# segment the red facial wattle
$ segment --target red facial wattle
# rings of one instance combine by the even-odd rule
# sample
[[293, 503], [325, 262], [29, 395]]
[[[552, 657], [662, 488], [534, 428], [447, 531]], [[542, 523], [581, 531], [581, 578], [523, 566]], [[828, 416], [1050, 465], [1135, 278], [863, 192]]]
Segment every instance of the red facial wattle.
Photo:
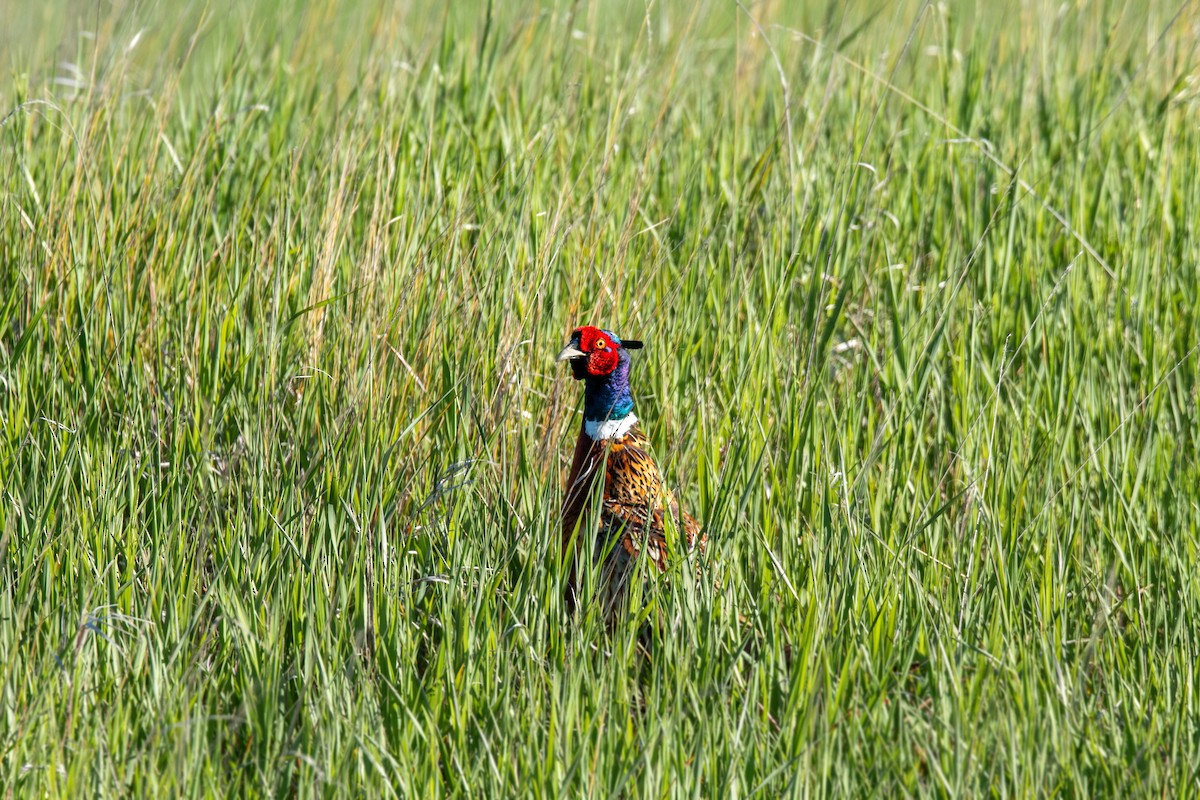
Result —
[[619, 361], [619, 357], [614, 349], [606, 351], [598, 351], [594, 352], [589, 355], [587, 365], [588, 371], [591, 375], [598, 376], [607, 375], [613, 372]]
[[586, 368], [587, 374], [595, 377], [611, 374], [619, 362], [618, 350], [620, 346], [618, 342], [600, 329], [593, 326], [586, 326], [576, 330], [573, 335], [577, 333], [579, 337], [579, 349], [587, 355]]

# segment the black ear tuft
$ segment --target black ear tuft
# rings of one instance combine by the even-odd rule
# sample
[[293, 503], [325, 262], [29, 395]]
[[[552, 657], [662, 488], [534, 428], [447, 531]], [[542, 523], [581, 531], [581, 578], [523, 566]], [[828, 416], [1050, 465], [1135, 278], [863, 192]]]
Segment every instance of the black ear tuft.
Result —
[[643, 349], [643, 342], [639, 340], [621, 340], [621, 347], [632, 350], [637, 349]]

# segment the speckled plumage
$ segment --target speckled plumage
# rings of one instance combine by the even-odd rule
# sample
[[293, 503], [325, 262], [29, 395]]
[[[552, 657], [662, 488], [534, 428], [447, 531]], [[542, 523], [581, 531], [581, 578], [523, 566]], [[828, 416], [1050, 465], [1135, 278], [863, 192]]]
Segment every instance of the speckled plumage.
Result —
[[[567, 588], [567, 607], [573, 609], [578, 598], [574, 557], [591, 549], [593, 563], [601, 565], [600, 590], [606, 618], [611, 625], [625, 601], [638, 556], [645, 553], [661, 573], [668, 568], [670, 552], [669, 542], [682, 540], [689, 551], [698, 546], [702, 554], [708, 540], [697, 522], [681, 508], [673, 494], [665, 486], [650, 452], [650, 443], [636, 421], [618, 438], [593, 440], [587, 433], [588, 411], [595, 417], [595, 394], [613, 392], [600, 376], [588, 376], [584, 424], [579, 433], [564, 495], [562, 535], [566, 558], [573, 560]], [[627, 386], [629, 355], [619, 349], [619, 365], [609, 373]], [[619, 410], [620, 418], [632, 413], [632, 399]], [[591, 531], [576, 528], [594, 519], [597, 526]], [[620, 340], [604, 330], [617, 348]], [[602, 473], [603, 486], [596, 485]], [[592, 508], [598, 499], [599, 509]]]

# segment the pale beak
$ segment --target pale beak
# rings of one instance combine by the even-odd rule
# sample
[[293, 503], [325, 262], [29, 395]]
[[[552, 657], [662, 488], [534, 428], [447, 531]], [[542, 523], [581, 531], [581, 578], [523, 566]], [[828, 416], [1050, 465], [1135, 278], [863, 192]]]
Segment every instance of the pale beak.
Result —
[[587, 354], [578, 349], [571, 344], [568, 344], [558, 355], [556, 360], [560, 362], [565, 360], [569, 360], [577, 358], [586, 357]]

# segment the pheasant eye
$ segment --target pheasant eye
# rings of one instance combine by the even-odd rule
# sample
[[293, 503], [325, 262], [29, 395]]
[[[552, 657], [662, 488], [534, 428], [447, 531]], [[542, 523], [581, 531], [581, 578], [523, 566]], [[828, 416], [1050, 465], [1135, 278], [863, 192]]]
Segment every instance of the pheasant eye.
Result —
[[594, 343], [594, 347], [597, 349], [603, 349], [607, 347], [607, 343], [605, 339], [601, 338], [597, 338]]

